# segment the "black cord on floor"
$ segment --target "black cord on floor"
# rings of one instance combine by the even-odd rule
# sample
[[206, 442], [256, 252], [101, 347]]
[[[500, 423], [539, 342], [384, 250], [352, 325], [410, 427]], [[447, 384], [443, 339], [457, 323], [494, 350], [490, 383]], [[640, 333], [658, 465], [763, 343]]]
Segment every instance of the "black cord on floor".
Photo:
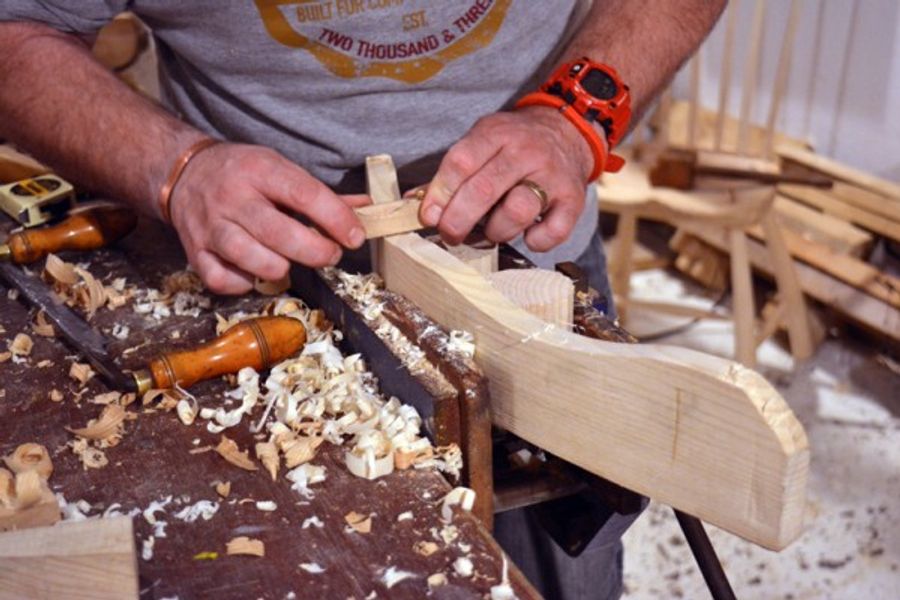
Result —
[[[642, 336], [637, 336], [640, 343], [656, 341], [688, 330], [707, 317], [696, 317], [686, 323], [669, 329]], [[730, 285], [726, 287], [709, 310], [714, 310], [720, 306], [730, 294]]]

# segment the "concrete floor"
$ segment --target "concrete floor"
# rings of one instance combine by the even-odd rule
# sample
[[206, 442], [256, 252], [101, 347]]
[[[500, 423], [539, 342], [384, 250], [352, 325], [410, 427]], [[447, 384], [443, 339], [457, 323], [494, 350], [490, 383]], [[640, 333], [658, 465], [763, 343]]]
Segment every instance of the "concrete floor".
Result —
[[[844, 337], [826, 339], [813, 358], [793, 368], [793, 360], [783, 347], [770, 340], [759, 349], [759, 370], [777, 386], [806, 428], [812, 452], [807, 529], [804, 535], [781, 553], [767, 551], [713, 527], [707, 528], [738, 598], [794, 599], [817, 598], [854, 599], [900, 598], [900, 366], [862, 342]], [[709, 594], [669, 507], [653, 504], [625, 536], [625, 597], [629, 599], [660, 598], [709, 598]], [[658, 270], [634, 274], [635, 296], [646, 299], [678, 298], [697, 306], [712, 306], [711, 294], [667, 272]], [[656, 342], [689, 347], [731, 358], [734, 331], [729, 321], [704, 321], [678, 334]], [[638, 336], [671, 328], [687, 319], [634, 312], [627, 326]]]

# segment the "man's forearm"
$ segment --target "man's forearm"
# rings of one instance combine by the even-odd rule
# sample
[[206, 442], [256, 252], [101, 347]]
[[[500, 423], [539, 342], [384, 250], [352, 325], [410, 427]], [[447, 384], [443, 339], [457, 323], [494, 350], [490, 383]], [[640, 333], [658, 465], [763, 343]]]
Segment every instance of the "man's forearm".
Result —
[[157, 214], [155, 199], [176, 157], [203, 135], [130, 89], [93, 59], [87, 47], [76, 37], [60, 33], [45, 26], [26, 23], [0, 23], [0, 93], [0, 136], [9, 139], [82, 187], [126, 200], [147, 214]]
[[684, 62], [696, 49], [711, 29], [725, 6], [727, 0], [630, 0], [623, 2], [608, 0], [593, 0], [593, 4], [582, 25], [563, 55], [564, 62], [584, 56], [613, 66], [630, 88], [635, 123], [647, 106], [670, 80]]

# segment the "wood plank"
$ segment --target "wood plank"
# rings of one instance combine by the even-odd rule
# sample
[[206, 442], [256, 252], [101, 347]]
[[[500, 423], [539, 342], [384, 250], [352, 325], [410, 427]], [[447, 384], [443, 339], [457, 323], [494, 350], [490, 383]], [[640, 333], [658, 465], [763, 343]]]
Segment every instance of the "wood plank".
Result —
[[831, 176], [835, 179], [843, 181], [883, 196], [890, 200], [885, 206], [895, 206], [893, 214], [896, 218], [897, 212], [900, 208], [900, 185], [855, 168], [811, 151], [787, 145], [780, 144], [776, 148], [776, 154], [780, 157]]
[[871, 249], [874, 239], [870, 233], [843, 220], [809, 207], [786, 196], [777, 195], [774, 202], [774, 209], [782, 225], [787, 229], [806, 239], [829, 248], [832, 252], [859, 257], [863, 256]]
[[17, 531], [0, 534], [0, 599], [53, 599], [60, 598], [121, 599], [138, 597], [138, 573], [131, 518], [127, 517], [112, 518], [60, 523], [55, 526]]
[[[900, 342], [900, 311], [886, 303], [798, 260], [794, 260], [794, 267], [802, 290], [811, 297], [828, 306], [854, 323], [880, 335], [886, 336], [896, 342]], [[774, 274], [770, 257], [766, 248], [762, 243], [750, 239], [749, 248], [750, 261], [754, 268], [770, 277]], [[683, 227], [702, 240], [723, 251], [727, 251], [727, 239], [723, 232], [715, 231], [701, 226], [682, 224]]]
[[425, 227], [420, 221], [418, 217], [421, 201], [416, 199], [403, 199], [389, 202], [372, 204], [354, 209], [365, 230], [367, 239], [375, 239], [387, 236], [419, 230]]
[[508, 299], [521, 308], [549, 323], [568, 329], [572, 327], [574, 316], [574, 285], [571, 279], [558, 272], [535, 268], [536, 269], [517, 269], [501, 271], [489, 274], [486, 279]]
[[494, 423], [591, 472], [687, 512], [765, 547], [781, 549], [800, 534], [803, 519], [809, 452], [804, 430], [782, 398], [760, 375], [733, 362], [689, 350], [662, 346], [627, 346], [590, 339], [543, 322], [505, 299], [480, 274], [414, 233], [383, 239], [380, 269], [388, 289], [404, 294], [445, 327], [468, 330], [476, 336], [476, 359], [490, 379]]
[[[866, 262], [854, 257], [834, 252], [824, 245], [806, 239], [792, 231], [781, 228], [781, 233], [787, 249], [791, 256], [811, 265], [841, 281], [858, 289], [900, 310], [900, 279], [884, 272]], [[750, 229], [749, 233], [755, 238], [766, 241], [769, 236], [758, 226]]]
[[873, 232], [887, 237], [896, 241], [900, 241], [900, 222], [892, 221], [869, 211], [847, 204], [843, 199], [835, 197], [831, 192], [807, 186], [792, 184], [782, 184], [777, 187], [778, 193], [805, 204], [818, 208], [826, 213], [845, 220]]

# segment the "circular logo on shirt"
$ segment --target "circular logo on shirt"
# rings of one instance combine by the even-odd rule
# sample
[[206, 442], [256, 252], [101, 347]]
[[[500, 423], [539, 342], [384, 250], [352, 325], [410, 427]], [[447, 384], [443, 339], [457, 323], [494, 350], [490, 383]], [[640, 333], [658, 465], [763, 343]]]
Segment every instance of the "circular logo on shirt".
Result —
[[438, 2], [426, 0], [254, 0], [269, 36], [285, 46], [306, 50], [331, 72], [339, 77], [386, 77], [412, 84], [419, 83], [433, 77], [447, 64], [490, 44], [505, 19], [511, 0], [442, 0]]

